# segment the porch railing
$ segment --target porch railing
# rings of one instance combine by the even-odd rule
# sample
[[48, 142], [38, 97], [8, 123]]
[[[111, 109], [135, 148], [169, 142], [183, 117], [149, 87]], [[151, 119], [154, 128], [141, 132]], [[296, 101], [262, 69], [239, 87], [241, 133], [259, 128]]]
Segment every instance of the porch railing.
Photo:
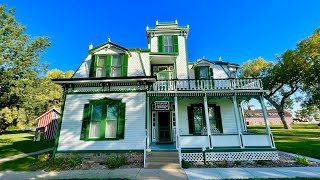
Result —
[[239, 79], [232, 78], [228, 79], [203, 79], [199, 80], [193, 79], [184, 79], [162, 80], [158, 80], [152, 85], [151, 90], [152, 91], [189, 91], [210, 90], [259, 90], [263, 89], [261, 79], [251, 78], [243, 78]]

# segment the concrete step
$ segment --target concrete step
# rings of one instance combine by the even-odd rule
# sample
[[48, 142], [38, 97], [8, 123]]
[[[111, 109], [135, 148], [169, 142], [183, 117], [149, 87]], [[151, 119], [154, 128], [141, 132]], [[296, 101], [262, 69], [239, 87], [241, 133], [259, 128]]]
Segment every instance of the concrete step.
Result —
[[146, 164], [146, 168], [153, 169], [179, 169], [181, 168], [179, 163], [174, 163], [158, 162], [149, 162], [147, 163]]
[[179, 163], [179, 157], [162, 157], [152, 156], [148, 156], [146, 160], [148, 162], [166, 162], [170, 163], [171, 162], [175, 163]]
[[177, 151], [167, 151], [169, 152], [165, 151], [160, 151], [162, 152], [158, 151], [156, 152], [150, 151], [152, 152], [147, 153], [147, 156], [152, 157], [150, 156], [155, 157], [178, 157], [179, 155]]

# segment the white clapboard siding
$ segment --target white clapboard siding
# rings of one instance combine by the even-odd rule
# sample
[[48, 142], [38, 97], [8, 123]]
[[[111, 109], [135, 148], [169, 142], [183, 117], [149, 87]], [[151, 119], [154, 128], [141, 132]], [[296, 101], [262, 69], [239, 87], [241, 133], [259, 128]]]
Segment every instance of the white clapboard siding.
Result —
[[214, 65], [213, 66], [213, 71], [214, 79], [222, 79], [227, 78], [229, 77], [227, 73], [224, 71], [228, 71], [228, 68], [224, 65], [220, 65], [216, 64]]
[[[111, 93], [107, 94], [70, 94], [66, 96], [65, 107], [63, 115], [58, 148], [58, 151], [67, 150], [141, 150], [144, 148], [145, 128], [145, 93]], [[84, 104], [88, 103], [90, 100], [103, 98], [105, 97], [116, 99], [122, 99], [122, 102], [126, 102], [125, 127], [125, 138], [121, 140], [95, 141], [88, 141], [80, 140], [80, 136], [82, 121], [82, 117]]]
[[140, 63], [140, 58], [138, 52], [131, 52], [131, 56], [129, 56], [128, 61], [128, 76], [144, 76], [143, 68], [141, 62]]
[[146, 76], [151, 76], [151, 66], [150, 62], [149, 53], [140, 53], [140, 54], [143, 64], [146, 74]]
[[86, 58], [79, 67], [76, 71], [73, 77], [74, 78], [85, 78], [89, 77], [89, 72], [91, 60], [91, 55], [88, 55]]
[[188, 78], [187, 65], [186, 49], [185, 46], [185, 37], [183, 36], [178, 36], [178, 47], [179, 53], [176, 59], [176, 64], [177, 78], [180, 79], [186, 79]]

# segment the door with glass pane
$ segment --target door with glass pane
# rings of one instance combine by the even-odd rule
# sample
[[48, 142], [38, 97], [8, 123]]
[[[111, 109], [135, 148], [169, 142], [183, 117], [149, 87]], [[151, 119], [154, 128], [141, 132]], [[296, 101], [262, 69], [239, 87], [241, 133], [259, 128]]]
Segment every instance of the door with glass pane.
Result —
[[194, 133], [197, 134], [201, 134], [203, 127], [205, 127], [205, 122], [204, 118], [203, 107], [201, 106], [194, 106], [193, 108], [193, 112], [194, 128]]
[[171, 131], [171, 126], [170, 111], [160, 111], [156, 113], [158, 114], [157, 121], [157, 128], [158, 134], [157, 143], [170, 143], [172, 142]]

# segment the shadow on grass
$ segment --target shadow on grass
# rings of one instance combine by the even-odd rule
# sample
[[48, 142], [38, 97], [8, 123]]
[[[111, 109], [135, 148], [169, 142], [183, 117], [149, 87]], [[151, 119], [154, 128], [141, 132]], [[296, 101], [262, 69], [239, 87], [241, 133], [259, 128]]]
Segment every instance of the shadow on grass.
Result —
[[0, 136], [0, 158], [2, 158], [24, 153], [34, 152], [40, 150], [53, 147], [54, 145], [54, 140], [50, 140], [35, 142], [33, 141], [34, 133], [35, 132], [29, 131], [21, 131], [23, 130], [18, 131], [14, 130], [16, 131], [8, 131]]

